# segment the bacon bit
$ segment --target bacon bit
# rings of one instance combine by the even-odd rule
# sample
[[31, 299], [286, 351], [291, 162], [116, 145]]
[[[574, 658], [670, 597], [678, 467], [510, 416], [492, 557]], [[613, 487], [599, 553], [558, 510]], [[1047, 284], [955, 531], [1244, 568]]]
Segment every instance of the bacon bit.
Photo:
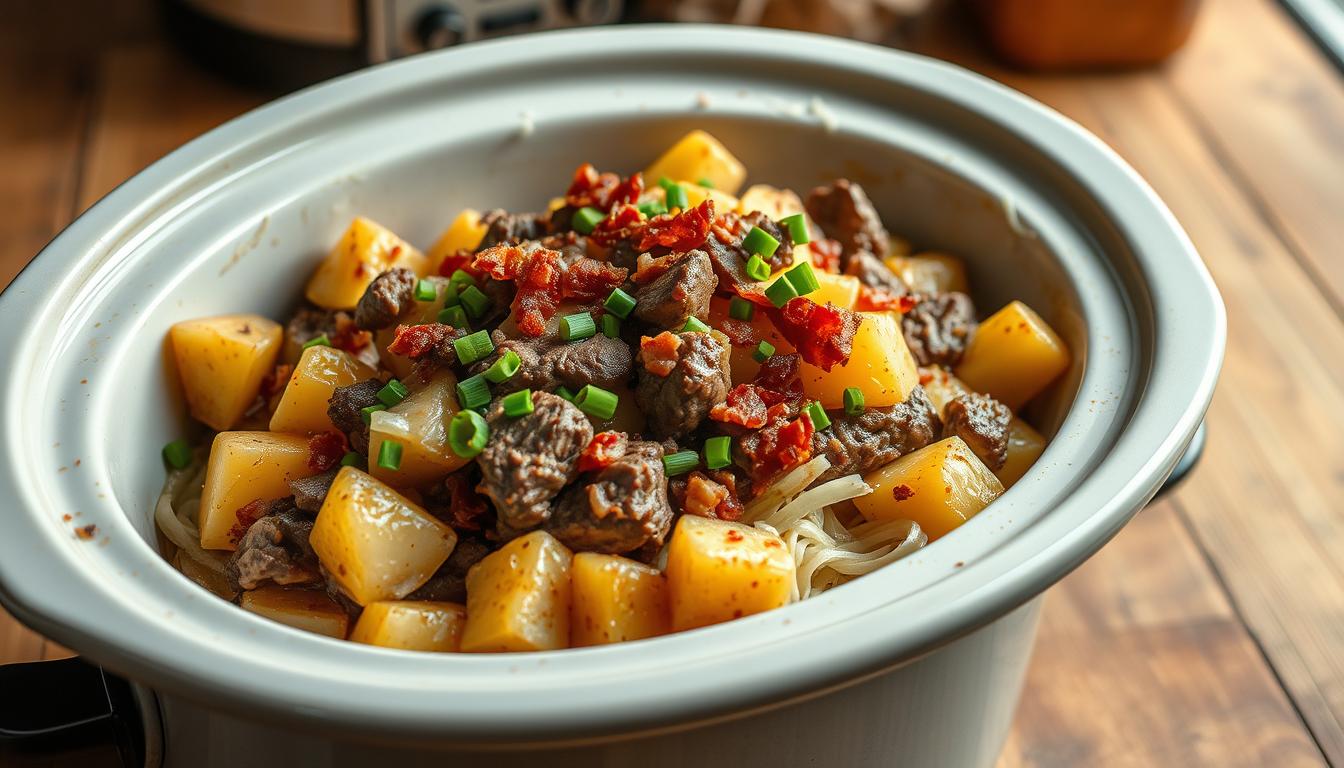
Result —
[[571, 184], [565, 195], [565, 204], [577, 209], [587, 206], [609, 211], [616, 205], [637, 202], [644, 189], [642, 174], [636, 172], [624, 181], [615, 173], [599, 173], [590, 163], [584, 163], [576, 170]]
[[93, 539], [97, 533], [97, 527], [95, 524], [91, 524], [75, 528], [75, 534], [78, 539], [87, 541]]
[[671, 253], [661, 256], [654, 256], [648, 253], [643, 253], [638, 256], [636, 271], [630, 278], [637, 284], [642, 285], [652, 281], [666, 272], [680, 260], [686, 254], [682, 253]]
[[461, 249], [445, 256], [438, 268], [439, 275], [449, 277], [460, 268], [478, 278], [483, 274], [474, 268], [473, 264], [475, 257], [475, 252], [469, 249]]
[[709, 415], [711, 419], [724, 423], [736, 424], [751, 429], [756, 429], [766, 425], [768, 408], [790, 399], [786, 395], [755, 384], [745, 383], [736, 386], [728, 393], [725, 402], [714, 406]]
[[587, 257], [583, 257], [573, 262], [563, 274], [561, 290], [562, 298], [573, 299], [583, 302], [595, 301], [606, 298], [612, 290], [625, 282], [629, 270]]
[[855, 306], [856, 311], [896, 311], [903, 314], [909, 312], [919, 301], [912, 295], [906, 294], [898, 296], [884, 289], [861, 286], [860, 293]]
[[709, 235], [711, 226], [715, 220], [714, 205], [712, 199], [706, 199], [698, 206], [682, 211], [674, 216], [664, 214], [650, 220], [636, 246], [637, 251], [647, 251], [658, 246], [674, 251], [687, 251], [703, 245]]
[[345, 435], [335, 431], [327, 431], [315, 435], [308, 441], [309, 456], [306, 464], [310, 470], [315, 473], [325, 472], [336, 466], [347, 451], [347, 440]]
[[645, 369], [660, 377], [666, 377], [673, 371], [678, 360], [677, 352], [681, 344], [679, 336], [665, 330], [656, 337], [641, 337], [639, 357]]
[[833, 274], [839, 274], [842, 251], [842, 246], [838, 241], [830, 239], [813, 240], [809, 246], [809, 250], [813, 266], [818, 269]]
[[532, 247], [527, 250], [515, 245], [498, 245], [477, 253], [473, 267], [499, 280], [514, 280], [517, 291], [512, 305], [520, 332], [531, 337], [540, 337], [545, 331], [545, 322], [554, 315], [560, 303], [561, 293], [561, 269], [562, 255], [557, 251], [540, 247]]
[[277, 365], [269, 372], [263, 376], [260, 390], [263, 397], [268, 400], [283, 391], [286, 387], [294, 369], [293, 365], [285, 363]]
[[715, 519], [730, 520], [738, 520], [743, 512], [743, 508], [732, 486], [721, 481], [725, 477], [732, 483], [732, 473], [716, 472], [711, 476], [699, 471], [694, 471], [689, 475], [687, 481], [679, 488], [677, 506], [686, 514]]
[[620, 241], [634, 238], [640, 235], [646, 225], [643, 214], [634, 205], [624, 204], [614, 210], [609, 216], [598, 223], [589, 237], [595, 242], [605, 247], [609, 247]]
[[796, 396], [802, 394], [801, 383], [799, 376], [801, 357], [797, 354], [776, 354], [767, 359], [761, 366], [754, 381], [756, 385], [782, 394]]
[[748, 322], [732, 318], [725, 318], [718, 323], [718, 328], [726, 335], [733, 346], [742, 347], [755, 347], [759, 340], [757, 329]]
[[726, 470], [711, 470], [708, 475], [717, 483], [728, 489], [728, 496], [715, 508], [715, 514], [719, 519], [733, 521], [740, 519], [745, 510], [744, 506], [741, 501], [738, 486], [738, 477], [734, 472]]
[[475, 483], [470, 480], [465, 472], [456, 472], [444, 478], [444, 490], [447, 497], [451, 515], [449, 523], [453, 528], [473, 531], [481, 529], [481, 519], [489, 513], [490, 508], [486, 501], [475, 491]]
[[373, 335], [368, 331], [359, 329], [355, 324], [351, 315], [345, 312], [338, 312], [335, 316], [335, 332], [330, 339], [332, 346], [338, 349], [352, 353], [357, 353], [369, 345], [372, 341]]
[[828, 372], [836, 365], [846, 363], [852, 351], [853, 338], [862, 320], [856, 313], [830, 304], [821, 305], [804, 297], [792, 298], [782, 309], [769, 309], [769, 315], [776, 328], [797, 350], [804, 361]]
[[803, 415], [786, 421], [789, 407], [785, 404], [779, 404], [768, 409], [766, 426], [740, 440], [739, 445], [742, 452], [751, 462], [751, 474], [754, 479], [763, 480], [772, 478], [785, 471], [799, 465], [811, 457], [811, 443], [814, 430], [810, 419]]
[[263, 516], [270, 506], [270, 500], [256, 499], [241, 507], [235, 512], [236, 522], [229, 530], [229, 538], [231, 543], [237, 543], [254, 523]]
[[390, 353], [404, 356], [413, 359], [417, 359], [430, 353], [440, 344], [454, 335], [452, 327], [441, 323], [417, 325], [399, 325], [396, 330], [394, 340], [386, 347]]
[[892, 492], [894, 499], [899, 502], [907, 500], [913, 497], [915, 494], [914, 490], [907, 484], [901, 484], [893, 487]]
[[624, 432], [605, 431], [596, 434], [581, 454], [577, 464], [579, 472], [587, 472], [598, 471], [607, 467], [623, 456], [627, 450], [628, 438]]

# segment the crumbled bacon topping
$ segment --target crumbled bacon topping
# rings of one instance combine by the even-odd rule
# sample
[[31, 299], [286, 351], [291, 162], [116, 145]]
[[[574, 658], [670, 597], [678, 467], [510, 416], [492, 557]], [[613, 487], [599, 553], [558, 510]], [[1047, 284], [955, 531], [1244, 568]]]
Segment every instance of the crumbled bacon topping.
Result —
[[655, 217], [648, 222], [635, 248], [639, 251], [646, 251], [659, 246], [675, 251], [687, 251], [703, 245], [708, 237], [715, 218], [713, 201], [707, 198], [699, 205], [680, 212], [674, 216], [665, 214]]
[[640, 234], [645, 226], [644, 216], [634, 205], [623, 204], [618, 207], [606, 218], [599, 222], [589, 236], [591, 240], [605, 247], [609, 247], [620, 241], [634, 238]]
[[587, 472], [598, 471], [607, 467], [623, 456], [627, 450], [628, 438], [624, 432], [605, 431], [596, 434], [581, 454], [577, 464], [579, 472]]
[[269, 372], [263, 376], [260, 391], [263, 397], [268, 400], [283, 391], [287, 386], [289, 380], [293, 373], [294, 368], [293, 364], [283, 363], [277, 365]]
[[452, 326], [439, 323], [417, 325], [400, 325], [396, 328], [394, 340], [386, 347], [390, 353], [404, 356], [413, 359], [418, 359], [430, 353], [439, 345], [455, 335]]
[[824, 371], [830, 371], [835, 365], [847, 363], [852, 350], [853, 339], [861, 320], [857, 314], [829, 303], [822, 305], [803, 297], [794, 297], [782, 308], [768, 310], [771, 319], [777, 330], [797, 349], [803, 361], [820, 368]]
[[570, 298], [582, 301], [592, 301], [603, 297], [625, 280], [628, 271], [584, 256], [566, 267], [560, 252], [548, 248], [532, 246], [498, 245], [477, 253], [473, 266], [496, 280], [514, 280], [516, 291], [512, 306], [520, 333], [533, 337], [541, 336], [545, 331], [545, 324], [555, 313], [563, 299]]
[[710, 479], [699, 471], [691, 473], [688, 479], [682, 504], [683, 513], [704, 517], [716, 517], [715, 513], [719, 505], [729, 497], [729, 491], [727, 487]]
[[468, 249], [462, 249], [446, 255], [438, 268], [438, 272], [441, 276], [448, 277], [460, 269], [479, 277], [481, 273], [474, 268], [475, 253]]
[[665, 331], [654, 337], [641, 337], [639, 358], [647, 371], [661, 377], [666, 377], [673, 371], [678, 360], [677, 352], [681, 344], [681, 340], [678, 335]]
[[237, 510], [235, 514], [236, 521], [229, 531], [229, 538], [231, 542], [236, 544], [246, 533], [249, 528], [268, 511], [271, 501], [259, 498], [249, 502]]
[[333, 347], [353, 354], [357, 353], [369, 345], [372, 341], [372, 334], [368, 331], [359, 329], [355, 324], [350, 314], [345, 312], [337, 312], [334, 317], [335, 332], [329, 339]]
[[315, 435], [310, 438], [308, 444], [309, 456], [306, 464], [310, 470], [315, 473], [325, 472], [336, 466], [347, 451], [347, 440], [345, 435], [336, 431], [326, 431]]
[[629, 270], [587, 257], [582, 257], [573, 262], [563, 273], [561, 291], [562, 298], [588, 302], [604, 299], [610, 294], [612, 290], [625, 282]]
[[811, 443], [814, 430], [810, 419], [805, 416], [789, 418], [790, 406], [783, 402], [767, 409], [767, 422], [764, 427], [743, 437], [739, 442], [741, 452], [749, 461], [752, 478], [760, 480], [769, 479], [806, 461], [811, 457]]
[[839, 274], [842, 251], [842, 246], [838, 241], [829, 239], [813, 240], [809, 245], [809, 251], [812, 263], [816, 269], [834, 274]]
[[908, 294], [896, 295], [884, 289], [861, 286], [859, 295], [855, 307], [856, 311], [896, 311], [903, 314], [910, 311], [919, 302], [914, 295]]
[[578, 167], [565, 197], [566, 204], [575, 208], [592, 207], [608, 212], [616, 205], [627, 203], [636, 203], [644, 189], [642, 174], [636, 173], [623, 180], [615, 173], [600, 173], [590, 163], [584, 163]]
[[785, 395], [752, 383], [737, 384], [728, 394], [724, 402], [716, 405], [710, 410], [709, 418], [722, 423], [736, 424], [751, 429], [760, 428], [766, 424], [768, 408], [788, 399]]

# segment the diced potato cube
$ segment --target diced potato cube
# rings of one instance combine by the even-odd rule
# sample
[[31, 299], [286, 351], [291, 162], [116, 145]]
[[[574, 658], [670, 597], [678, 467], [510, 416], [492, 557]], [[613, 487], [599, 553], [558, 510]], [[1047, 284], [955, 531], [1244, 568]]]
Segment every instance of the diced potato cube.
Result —
[[710, 181], [714, 189], [735, 196], [747, 175], [746, 168], [715, 138], [703, 130], [696, 129], [687, 134], [664, 153], [643, 174], [650, 184], [656, 184], [661, 178], [699, 180], [704, 179]]
[[275, 432], [310, 433], [329, 431], [336, 429], [327, 414], [328, 404], [334, 390], [376, 376], [375, 370], [357, 360], [347, 352], [326, 346], [315, 346], [304, 350], [282, 394], [270, 421], [270, 430]]
[[620, 556], [584, 552], [574, 555], [571, 576], [572, 589], [571, 646], [578, 647], [629, 641], [666, 634], [670, 629], [666, 580], [657, 569]]
[[431, 271], [430, 261], [419, 251], [384, 227], [364, 217], [357, 217], [308, 281], [305, 295], [311, 302], [329, 309], [353, 309], [371, 281], [383, 272], [395, 267], [406, 267], [422, 278]]
[[966, 394], [971, 391], [963, 382], [945, 368], [938, 366], [920, 367], [919, 371], [922, 385], [937, 413], [942, 417], [947, 404], [959, 396]]
[[240, 508], [257, 499], [272, 500], [292, 495], [288, 481], [316, 474], [308, 465], [310, 455], [307, 436], [261, 432], [220, 432], [214, 439], [208, 459], [199, 514], [201, 546], [206, 549], [234, 549], [237, 541], [253, 521], [240, 522], [237, 514]]
[[244, 592], [240, 602], [243, 609], [295, 628], [344, 640], [347, 636], [349, 617], [345, 610], [324, 592], [314, 590], [287, 588], [269, 585], [253, 590]]
[[861, 285], [859, 278], [849, 275], [834, 274], [817, 270], [813, 272], [820, 287], [806, 297], [819, 304], [831, 303], [838, 307], [853, 310], [858, 299]]
[[[688, 205], [694, 208], [706, 199], [713, 199], [716, 215], [724, 212], [737, 211], [741, 203], [736, 197], [721, 190], [703, 186], [693, 181], [679, 180], [686, 190]], [[666, 197], [660, 187], [654, 197]]]
[[568, 646], [570, 632], [572, 552], [548, 533], [536, 531], [514, 539], [473, 566], [467, 574], [467, 621], [460, 648], [465, 652], [520, 652], [563, 649]]
[[1015, 411], [1041, 392], [1069, 367], [1070, 355], [1063, 341], [1047, 323], [1029, 307], [1020, 301], [1013, 301], [980, 324], [956, 369], [956, 375], [974, 390], [989, 394]]
[[[791, 190], [778, 188], [763, 184], [750, 186], [743, 194], [737, 212], [744, 215], [756, 211], [766, 214], [769, 218], [776, 221], [787, 216], [802, 213], [806, 217], [804, 205], [798, 195]], [[809, 231], [814, 231], [810, 226]]]
[[1003, 466], [995, 473], [1005, 488], [1010, 488], [1027, 472], [1044, 451], [1046, 443], [1045, 438], [1022, 419], [1014, 417], [1009, 424], [1007, 457]]
[[927, 252], [914, 256], [898, 255], [886, 257], [885, 263], [894, 272], [914, 291], [918, 293], [965, 292], [969, 289], [963, 260], [948, 254], [936, 252]]
[[778, 536], [757, 528], [737, 523], [684, 514], [678, 521], [669, 546], [666, 574], [673, 631], [681, 631], [723, 622], [780, 607], [789, 601], [795, 580], [794, 561], [785, 544]]
[[170, 328], [170, 338], [177, 367], [192, 416], [216, 431], [224, 431], [234, 426], [258, 396], [263, 378], [271, 371], [281, 347], [283, 331], [279, 324], [257, 315], [241, 314], [179, 322]]
[[465, 465], [470, 460], [457, 455], [448, 444], [447, 429], [449, 421], [460, 410], [456, 396], [457, 378], [451, 370], [441, 368], [428, 383], [412, 390], [404, 400], [390, 409], [373, 413], [370, 423], [370, 456], [379, 457], [383, 441], [392, 440], [403, 446], [399, 469], [392, 470], [371, 462], [370, 472], [378, 479], [399, 488], [421, 486], [442, 478]]
[[466, 619], [466, 607], [455, 603], [423, 601], [378, 601], [370, 604], [364, 608], [349, 639], [354, 642], [396, 649], [432, 652], [455, 652], [459, 650], [461, 635]]
[[972, 517], [1004, 492], [1002, 484], [959, 437], [953, 436], [924, 447], [865, 475], [864, 481], [874, 489], [870, 494], [854, 499], [854, 503], [867, 520], [884, 522], [905, 519], [917, 522], [932, 541], [948, 533]]
[[353, 467], [346, 466], [338, 473], [317, 516], [309, 541], [323, 567], [351, 598], [360, 605], [403, 598], [425, 583], [451, 554], [457, 540], [456, 532], [416, 504], [373, 477]]
[[426, 254], [432, 270], [436, 270], [445, 258], [463, 250], [474, 251], [481, 242], [488, 228], [480, 222], [482, 217], [479, 211], [470, 208], [462, 210], [449, 226], [434, 243]]
[[805, 397], [820, 401], [825, 409], [843, 408], [843, 392], [848, 387], [858, 387], [863, 393], [867, 407], [884, 407], [904, 402], [919, 383], [919, 375], [913, 358], [905, 342], [898, 314], [889, 312], [860, 312], [862, 320], [854, 336], [851, 355], [846, 364], [835, 366], [828, 372], [806, 363], [799, 368]]

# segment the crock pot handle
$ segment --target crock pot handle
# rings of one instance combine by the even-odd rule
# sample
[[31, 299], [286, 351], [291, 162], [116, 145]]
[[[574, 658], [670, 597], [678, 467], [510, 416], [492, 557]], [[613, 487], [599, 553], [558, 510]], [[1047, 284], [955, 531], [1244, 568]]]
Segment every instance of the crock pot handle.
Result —
[[91, 766], [95, 768], [143, 768], [146, 757], [145, 732], [136, 696], [128, 682], [77, 657], [62, 660], [0, 665], [0, 765], [12, 768], [38, 766], [58, 768]]
[[1186, 450], [1167, 479], [1157, 492], [1156, 497], [1161, 497], [1176, 487], [1188, 474], [1198, 462], [1204, 450], [1206, 441], [1206, 426], [1202, 421]]

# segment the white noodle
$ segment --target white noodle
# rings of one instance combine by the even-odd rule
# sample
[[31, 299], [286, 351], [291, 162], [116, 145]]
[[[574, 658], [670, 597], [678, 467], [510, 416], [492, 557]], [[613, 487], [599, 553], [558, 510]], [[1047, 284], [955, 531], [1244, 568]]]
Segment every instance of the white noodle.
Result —
[[[162, 492], [155, 506], [154, 519], [160, 531], [178, 550], [181, 555], [188, 557], [210, 570], [222, 576], [227, 558], [222, 554], [205, 550], [200, 546], [199, 511], [205, 471], [205, 450], [199, 449], [193, 453], [193, 462], [186, 468], [169, 472]], [[165, 553], [171, 562], [171, 553]]]

